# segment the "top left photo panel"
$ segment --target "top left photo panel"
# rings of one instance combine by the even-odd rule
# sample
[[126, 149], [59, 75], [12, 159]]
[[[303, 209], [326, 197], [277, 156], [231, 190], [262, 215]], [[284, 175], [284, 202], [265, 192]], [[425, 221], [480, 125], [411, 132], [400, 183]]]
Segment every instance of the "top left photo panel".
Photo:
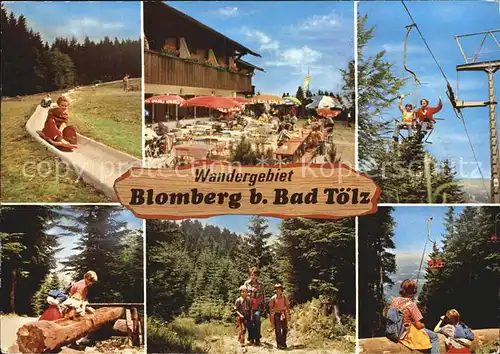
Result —
[[5, 203], [58, 203], [102, 203], [117, 202], [113, 187], [115, 180], [133, 166], [141, 167], [142, 152], [141, 61], [141, 2], [2, 2], [1, 9], [2, 45], [1, 74], [1, 201]]

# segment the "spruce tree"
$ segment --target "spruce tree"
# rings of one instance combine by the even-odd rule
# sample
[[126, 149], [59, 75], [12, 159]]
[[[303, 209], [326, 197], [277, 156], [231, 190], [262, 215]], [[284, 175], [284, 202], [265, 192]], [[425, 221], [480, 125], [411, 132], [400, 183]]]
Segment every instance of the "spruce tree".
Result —
[[[357, 35], [358, 39], [358, 64], [357, 68], [358, 74], [358, 129], [359, 135], [358, 146], [361, 171], [368, 171], [377, 158], [377, 154], [384, 150], [384, 145], [379, 133], [382, 130], [392, 128], [391, 124], [380, 121], [379, 117], [382, 112], [393, 106], [397, 99], [398, 93], [400, 89], [404, 84], [406, 80], [400, 78], [394, 71], [393, 64], [389, 62], [385, 59], [385, 51], [383, 50], [372, 56], [366, 54], [368, 42], [375, 36], [375, 27], [368, 27], [366, 23], [369, 18], [366, 16], [358, 16], [358, 31]], [[351, 78], [349, 82], [353, 83]]]
[[78, 210], [75, 219], [78, 224], [80, 236], [74, 248], [75, 253], [62, 263], [66, 266], [67, 270], [73, 272], [75, 280], [81, 280], [87, 271], [92, 270], [97, 273], [99, 281], [90, 288], [88, 296], [90, 301], [99, 302], [118, 302], [123, 301], [124, 294], [120, 292], [120, 288], [118, 284], [122, 284], [123, 280], [122, 258], [125, 247], [126, 236], [131, 233], [126, 222], [119, 216], [123, 209], [116, 207], [107, 207], [93, 206]]
[[295, 97], [300, 101], [303, 102], [305, 98], [305, 96], [303, 90], [301, 86], [299, 86], [296, 93]]
[[272, 262], [272, 257], [273, 257], [268, 241], [272, 234], [267, 231], [268, 226], [265, 217], [254, 216], [250, 219], [250, 223], [248, 227], [249, 231], [245, 237], [246, 244], [245, 248], [246, 262], [260, 268], [267, 266]]
[[359, 218], [358, 234], [359, 250], [360, 257], [358, 265], [359, 283], [358, 296], [359, 314], [359, 334], [361, 338], [383, 336], [383, 322], [382, 313], [386, 302], [384, 296], [384, 286], [392, 286], [394, 283], [389, 275], [396, 273], [396, 268], [395, 255], [390, 251], [396, 247], [393, 240], [395, 223], [391, 215], [393, 208], [385, 207], [380, 209], [377, 213], [365, 216]]
[[57, 216], [52, 211], [50, 207], [44, 206], [24, 206], [8, 207], [2, 206], [0, 210], [0, 232], [2, 244], [1, 301], [1, 312], [15, 312], [19, 314], [34, 314], [31, 305], [31, 299], [33, 295], [39, 288], [46, 276], [56, 265], [55, 254], [58, 250], [59, 244], [58, 237], [50, 233], [50, 229], [58, 224]]
[[41, 315], [48, 307], [49, 305], [47, 301], [48, 292], [52, 290], [64, 290], [63, 287], [64, 285], [57, 275], [57, 273], [53, 272], [47, 276], [37, 292], [34, 295], [31, 302], [33, 308], [33, 312], [37, 315]]
[[[498, 299], [498, 271], [500, 263], [498, 257], [498, 249], [495, 243], [490, 242], [490, 237], [495, 231], [495, 217], [500, 211], [499, 207], [465, 207], [461, 213], [453, 217], [449, 209], [446, 219], [446, 234], [443, 235], [444, 245], [441, 255], [444, 262], [444, 268], [428, 271], [425, 284], [419, 296], [426, 322], [433, 323], [438, 321], [439, 317], [452, 308], [457, 309], [460, 313], [463, 320], [472, 328], [490, 328], [497, 324], [497, 314], [490, 309], [497, 307]], [[475, 297], [481, 293], [481, 301], [472, 303], [468, 300]]]
[[288, 292], [295, 303], [303, 303], [319, 296], [329, 298], [332, 302], [339, 301], [342, 312], [353, 314], [355, 310], [355, 286], [352, 280], [354, 276], [354, 266], [355, 258], [354, 223], [352, 219], [346, 219], [338, 221], [297, 218], [283, 221], [276, 251], [281, 265], [281, 271], [285, 276], [285, 286], [289, 289]]
[[445, 159], [440, 165], [437, 173], [434, 191], [434, 203], [464, 203], [464, 192], [461, 186], [457, 182], [456, 177], [456, 171], [454, 171], [449, 160], [450, 159]]

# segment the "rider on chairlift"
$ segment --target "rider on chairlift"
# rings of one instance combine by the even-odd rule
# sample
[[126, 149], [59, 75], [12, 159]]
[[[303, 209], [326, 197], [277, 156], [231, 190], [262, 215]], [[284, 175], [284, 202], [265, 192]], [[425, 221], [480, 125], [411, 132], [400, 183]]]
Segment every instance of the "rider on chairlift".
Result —
[[418, 129], [418, 137], [421, 142], [425, 136], [432, 130], [435, 122], [433, 115], [441, 110], [443, 105], [441, 97], [439, 97], [439, 104], [435, 107], [429, 107], [429, 100], [424, 98], [420, 102], [421, 106], [416, 112], [417, 122], [419, 126]]
[[396, 144], [399, 140], [400, 129], [407, 129], [408, 133], [408, 138], [411, 138], [413, 136], [413, 132], [412, 128], [414, 127], [415, 115], [413, 111], [413, 104], [406, 104], [404, 110], [402, 106], [402, 102], [405, 96], [406, 95], [402, 94], [398, 103], [398, 107], [402, 114], [402, 122], [397, 122], [393, 134], [393, 138]]

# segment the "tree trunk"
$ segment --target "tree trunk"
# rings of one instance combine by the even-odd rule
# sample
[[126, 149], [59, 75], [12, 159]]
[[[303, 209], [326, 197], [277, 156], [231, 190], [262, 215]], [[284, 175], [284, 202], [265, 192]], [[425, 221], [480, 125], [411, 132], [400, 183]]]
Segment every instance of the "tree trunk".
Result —
[[[381, 354], [404, 353], [420, 353], [417, 351], [413, 351], [400, 344], [395, 343], [384, 337], [374, 338], [360, 339], [359, 343], [360, 353]], [[475, 337], [471, 350], [481, 345], [492, 343], [498, 339], [498, 328], [494, 329], [487, 329], [473, 330]], [[446, 351], [445, 346], [444, 335], [439, 334], [440, 346], [440, 352], [443, 353]]]
[[340, 326], [341, 322], [340, 313], [338, 304], [334, 304], [333, 306], [334, 310], [334, 314], [338, 325], [339, 324]]
[[94, 314], [84, 316], [74, 320], [68, 319], [64, 319], [53, 321], [38, 321], [26, 324], [19, 329], [17, 333], [17, 340], [20, 352], [25, 353], [40, 353], [53, 352], [57, 349], [87, 335], [89, 333], [95, 331], [104, 325], [110, 322], [115, 321], [123, 314], [123, 308], [119, 307], [104, 307], [96, 310]]
[[16, 284], [17, 270], [15, 267], [12, 271], [11, 289], [10, 294], [10, 304], [11, 312], [14, 313], [15, 313], [15, 290]]

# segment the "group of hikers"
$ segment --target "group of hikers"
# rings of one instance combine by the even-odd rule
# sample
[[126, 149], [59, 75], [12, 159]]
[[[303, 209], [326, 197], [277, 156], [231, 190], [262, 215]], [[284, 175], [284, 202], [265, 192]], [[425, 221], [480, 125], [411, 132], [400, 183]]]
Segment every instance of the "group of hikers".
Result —
[[441, 97], [439, 97], [439, 104], [435, 107], [429, 107], [429, 100], [424, 98], [420, 102], [421, 107], [417, 109], [411, 104], [406, 104], [403, 110], [403, 101], [405, 94], [401, 95], [398, 103], [398, 107], [402, 115], [402, 119], [401, 122], [397, 122], [393, 134], [393, 139], [397, 144], [399, 140], [400, 131], [404, 129], [408, 131], [408, 139], [415, 138], [421, 142], [428, 133], [433, 129], [435, 121], [434, 114], [440, 111], [443, 105], [442, 102]]
[[65, 318], [68, 319], [85, 316], [87, 313], [91, 313], [95, 312], [92, 308], [87, 306], [88, 302], [87, 297], [89, 287], [96, 283], [98, 279], [96, 272], [89, 270], [81, 280], [73, 283], [64, 289], [53, 289], [48, 292], [47, 301], [49, 305], [48, 309], [42, 314], [39, 320], [45, 320], [52, 321]]
[[439, 332], [445, 336], [445, 342], [447, 353], [471, 353], [470, 347], [474, 338], [474, 334], [466, 324], [461, 321], [460, 314], [456, 309], [449, 310], [441, 317], [439, 322], [434, 329], [434, 331], [427, 329], [422, 321], [423, 317], [421, 312], [414, 300], [417, 293], [417, 283], [415, 280], [405, 279], [400, 286], [400, 297], [393, 297], [385, 310], [386, 324], [386, 337], [397, 343], [401, 343], [409, 349], [423, 351], [430, 351], [431, 354], [440, 354]]
[[258, 280], [259, 270], [255, 267], [249, 268], [249, 278], [239, 289], [240, 295], [235, 302], [234, 310], [236, 315], [236, 326], [239, 331], [238, 336], [238, 340], [242, 348], [245, 347], [246, 342], [245, 337], [247, 331], [249, 344], [259, 346], [261, 337], [261, 317], [266, 310], [266, 306], [269, 310], [269, 313], [271, 326], [274, 330], [278, 349], [287, 349], [286, 339], [288, 330], [288, 324], [291, 318], [290, 311], [290, 304], [288, 299], [283, 293], [284, 287], [280, 284], [274, 285], [275, 293], [267, 303], [263, 284]]

